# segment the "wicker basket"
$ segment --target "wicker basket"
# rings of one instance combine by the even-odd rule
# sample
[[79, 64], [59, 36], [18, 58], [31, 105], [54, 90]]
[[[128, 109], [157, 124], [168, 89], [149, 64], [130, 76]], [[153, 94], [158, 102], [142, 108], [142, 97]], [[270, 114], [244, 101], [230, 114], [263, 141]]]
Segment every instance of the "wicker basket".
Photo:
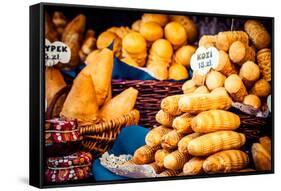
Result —
[[[182, 94], [182, 90], [181, 87], [183, 83], [181, 82], [173, 82], [150, 80], [112, 80], [112, 87], [113, 95], [119, 94], [122, 91], [127, 88], [132, 87], [136, 88], [139, 92], [137, 100], [136, 107], [140, 112], [140, 119], [139, 124], [146, 127], [151, 128], [157, 124], [155, 117], [156, 113], [159, 111], [160, 107], [161, 100], [169, 95]], [[232, 112], [234, 112], [240, 116], [241, 121], [241, 125], [239, 131], [246, 134], [247, 139], [256, 139], [263, 134], [269, 134], [267, 126], [271, 125], [271, 121], [266, 119], [248, 115], [236, 110]]]
[[[134, 125], [138, 124], [140, 118], [140, 114], [138, 110], [134, 110], [118, 118], [112, 120], [96, 123], [98, 124], [84, 124], [78, 126], [80, 135], [83, 135], [82, 145], [85, 149], [92, 152], [93, 156], [97, 157], [109, 149], [110, 149], [122, 128], [130, 125]], [[63, 105], [65, 99], [67, 95], [70, 90], [70, 86], [66, 86], [66, 87], [57, 92], [49, 106], [46, 113], [46, 119], [50, 119], [58, 117]], [[77, 143], [70, 143], [75, 145]], [[66, 145], [68, 144], [63, 144]]]
[[115, 140], [119, 134], [122, 128], [127, 126], [134, 125], [138, 124], [140, 115], [138, 111], [137, 110], [133, 110], [128, 114], [126, 114], [118, 118], [109, 121], [103, 122], [96, 124], [81, 126], [79, 127], [80, 131], [80, 132], [83, 136], [82, 144], [85, 149], [89, 151], [96, 157], [100, 156], [100, 155], [111, 148]]
[[155, 115], [159, 110], [160, 104], [162, 99], [170, 95], [181, 94], [182, 92], [181, 87], [183, 82], [169, 82], [165, 81], [147, 80], [112, 80], [112, 86], [113, 96], [120, 93], [125, 89], [132, 87], [136, 88], [139, 92], [136, 104], [136, 109], [140, 110], [140, 120], [139, 124], [145, 127], [150, 128], [157, 123], [155, 119]]

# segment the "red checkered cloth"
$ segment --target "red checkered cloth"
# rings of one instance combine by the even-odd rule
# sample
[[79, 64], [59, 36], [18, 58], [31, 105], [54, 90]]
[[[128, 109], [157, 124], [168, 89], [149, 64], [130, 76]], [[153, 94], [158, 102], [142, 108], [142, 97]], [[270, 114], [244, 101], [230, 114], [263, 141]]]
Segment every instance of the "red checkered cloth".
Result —
[[58, 157], [51, 157], [47, 159], [47, 169], [45, 173], [45, 177], [47, 182], [56, 182], [56, 183], [69, 181], [72, 180], [79, 180], [87, 178], [90, 176], [92, 160], [92, 156], [90, 153], [86, 152], [78, 152], [68, 156]]
[[75, 121], [68, 121], [64, 119], [58, 118], [53, 118], [55, 119], [47, 120], [45, 121], [50, 124], [49, 129], [46, 129], [45, 132], [45, 140], [46, 144], [60, 143], [64, 143], [69, 142], [78, 141], [82, 140], [82, 136], [80, 136], [78, 129], [77, 122]]

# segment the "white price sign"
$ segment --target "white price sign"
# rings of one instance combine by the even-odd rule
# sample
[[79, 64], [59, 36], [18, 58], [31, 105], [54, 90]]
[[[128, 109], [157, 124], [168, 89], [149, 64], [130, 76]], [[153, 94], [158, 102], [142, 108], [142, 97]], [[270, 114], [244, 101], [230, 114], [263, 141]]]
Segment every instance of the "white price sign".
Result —
[[219, 60], [219, 54], [218, 50], [214, 47], [204, 48], [206, 47], [199, 47], [196, 51], [191, 58], [191, 67], [193, 71], [199, 71], [197, 72], [203, 75], [207, 74], [211, 68], [216, 68], [218, 64]]
[[52, 43], [49, 40], [45, 39], [45, 65], [48, 66], [53, 66], [59, 63], [59, 62], [65, 64], [69, 62], [71, 57], [71, 51], [69, 47], [65, 44], [63, 42], [57, 41], [56, 41]]

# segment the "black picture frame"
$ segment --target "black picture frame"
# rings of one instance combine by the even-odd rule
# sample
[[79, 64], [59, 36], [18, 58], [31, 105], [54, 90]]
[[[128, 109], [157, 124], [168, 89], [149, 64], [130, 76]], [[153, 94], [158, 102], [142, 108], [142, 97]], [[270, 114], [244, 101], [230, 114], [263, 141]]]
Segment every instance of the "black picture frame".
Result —
[[120, 11], [157, 13], [191, 15], [225, 17], [237, 18], [252, 19], [266, 20], [271, 22], [271, 29], [272, 41], [271, 45], [272, 55], [272, 66], [271, 70], [274, 71], [274, 17], [223, 14], [203, 13], [162, 10], [146, 9], [128, 8], [112, 7], [108, 7], [89, 5], [64, 4], [50, 3], [40, 3], [35, 5], [30, 6], [29, 12], [30, 14], [30, 45], [29, 49], [30, 55], [30, 76], [29, 80], [30, 90], [30, 110], [29, 149], [29, 184], [36, 187], [43, 188], [63, 187], [76, 186], [93, 185], [140, 182], [163, 181], [172, 180], [187, 179], [202, 178], [221, 177], [242, 176], [249, 175], [270, 174], [274, 173], [274, 162], [275, 164], [274, 155], [274, 125], [275, 127], [274, 116], [275, 112], [274, 105], [275, 100], [274, 91], [274, 85], [275, 81], [274, 72], [272, 72], [272, 84], [271, 95], [272, 113], [271, 117], [272, 123], [272, 170], [264, 172], [251, 172], [235, 173], [219, 174], [201, 175], [189, 176], [171, 177], [136, 179], [113, 181], [86, 182], [80, 183], [44, 184], [44, 170], [45, 166], [44, 155], [44, 136], [45, 98], [45, 91], [44, 86], [45, 82], [44, 63], [44, 46], [45, 42], [44, 33], [44, 9], [52, 7], [74, 9], [86, 9]]

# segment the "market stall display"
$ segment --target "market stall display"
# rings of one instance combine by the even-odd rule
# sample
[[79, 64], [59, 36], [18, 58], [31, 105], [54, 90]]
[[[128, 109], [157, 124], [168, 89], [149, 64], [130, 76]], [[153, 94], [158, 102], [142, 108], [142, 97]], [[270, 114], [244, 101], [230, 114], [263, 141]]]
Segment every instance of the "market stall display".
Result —
[[130, 16], [123, 13], [112, 15], [109, 10], [103, 14], [86, 9], [72, 12], [70, 8], [65, 10], [51, 6], [44, 11], [45, 55], [44, 77], [45, 81], [44, 158], [45, 181], [49, 185], [57, 185], [67, 183], [83, 183], [113, 180], [148, 178], [209, 176], [213, 174], [228, 175], [237, 173], [246, 174], [251, 172], [260, 173], [272, 172], [273, 132], [272, 122], [273, 112], [271, 104], [273, 77], [272, 23], [267, 19], [175, 13], [153, 13], [138, 10]]

